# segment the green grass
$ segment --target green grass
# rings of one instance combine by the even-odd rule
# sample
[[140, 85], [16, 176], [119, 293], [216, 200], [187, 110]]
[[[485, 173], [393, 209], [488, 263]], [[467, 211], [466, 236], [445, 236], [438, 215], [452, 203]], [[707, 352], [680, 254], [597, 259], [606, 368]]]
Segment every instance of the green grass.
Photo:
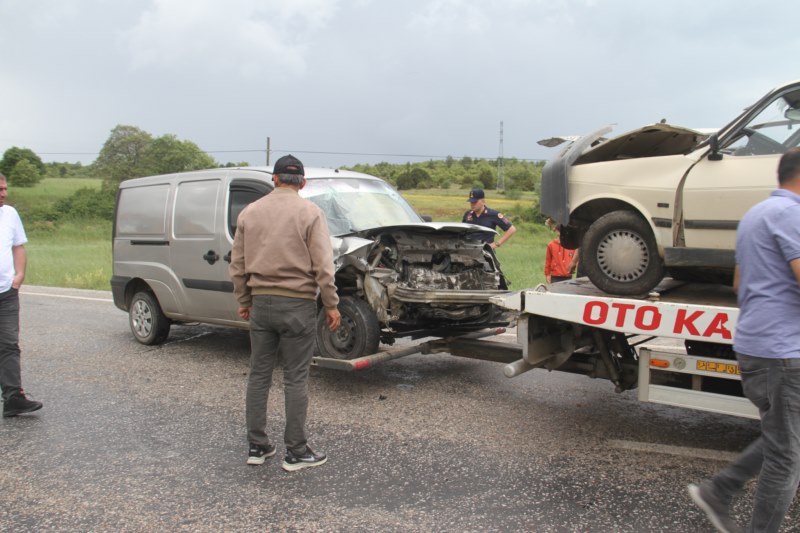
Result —
[[511, 282], [510, 289], [517, 290], [534, 287], [545, 282], [544, 267], [547, 244], [554, 238], [554, 234], [549, 229], [542, 225], [526, 223], [517, 226], [517, 231], [511, 239], [500, 248], [496, 252], [503, 271], [507, 278]]
[[[544, 267], [546, 248], [554, 234], [543, 225], [528, 223], [516, 223], [517, 232], [504, 246], [496, 251], [503, 270], [511, 284], [511, 289], [517, 290], [538, 285], [545, 282]], [[409, 201], [418, 213], [432, 216], [434, 221], [461, 221], [464, 213], [470, 207], [467, 201], [469, 189], [427, 189], [402, 191], [402, 195]], [[536, 202], [536, 193], [522, 193], [519, 199], [512, 199], [493, 191], [487, 191], [486, 205], [502, 212], [521, 207], [526, 207]]]
[[25, 284], [38, 285], [89, 289], [110, 290], [110, 280], [112, 275], [111, 252], [111, 236], [112, 226], [110, 221], [93, 221], [89, 224], [70, 222], [62, 223], [55, 229], [36, 228], [28, 232], [28, 243], [26, 247], [28, 262]]
[[111, 276], [111, 222], [93, 220], [85, 223], [77, 222], [63, 222], [56, 225], [45, 222], [26, 222], [26, 213], [51, 207], [58, 200], [69, 197], [80, 188], [101, 188], [101, 179], [63, 178], [46, 178], [32, 188], [10, 187], [8, 202], [20, 212], [28, 239], [26, 246], [28, 261], [25, 284], [108, 290]]
[[[91, 221], [87, 223], [73, 222], [25, 224], [29, 241], [26, 247], [29, 256], [25, 283], [37, 285], [108, 290], [112, 271], [111, 244], [111, 222]], [[529, 223], [516, 223], [517, 232], [509, 242], [496, 252], [513, 290], [518, 290], [544, 282], [543, 270], [547, 243], [553, 238], [553, 234], [542, 225]], [[427, 189], [421, 190], [402, 191], [403, 195], [420, 214], [429, 215], [436, 221], [460, 221], [468, 205], [468, 189]], [[80, 187], [100, 187], [100, 180], [71, 178], [63, 179], [48, 178], [33, 188], [12, 188], [9, 193], [9, 203], [16, 206], [23, 216], [26, 209], [52, 203], [69, 196]], [[488, 191], [487, 205], [501, 211], [509, 211], [517, 206], [525, 207], [536, 201], [534, 193], [523, 193], [515, 200], [493, 191]]]
[[24, 213], [34, 208], [43, 208], [52, 206], [57, 200], [68, 197], [80, 188], [88, 187], [99, 189], [102, 183], [102, 179], [64, 178], [46, 178], [32, 188], [15, 187], [11, 186], [9, 190], [8, 203], [16, 207], [23, 217], [24, 224]]
[[[402, 196], [408, 200], [420, 215], [429, 215], [436, 221], [456, 221], [460, 222], [465, 211], [470, 208], [467, 199], [469, 195], [469, 189], [429, 189], [421, 190], [413, 190], [401, 191]], [[534, 203], [536, 197], [535, 193], [521, 193], [520, 199], [511, 199], [499, 193], [488, 192], [488, 196], [486, 200], [487, 205], [502, 212], [518, 207], [526, 207]]]

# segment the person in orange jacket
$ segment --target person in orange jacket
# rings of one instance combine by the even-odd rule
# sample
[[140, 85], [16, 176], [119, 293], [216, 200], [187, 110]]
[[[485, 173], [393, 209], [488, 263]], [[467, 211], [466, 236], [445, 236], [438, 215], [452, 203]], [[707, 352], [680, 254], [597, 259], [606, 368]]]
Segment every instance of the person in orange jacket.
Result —
[[556, 238], [551, 241], [547, 247], [544, 271], [547, 283], [553, 283], [562, 281], [571, 280], [574, 272], [577, 266], [578, 257], [577, 250], [569, 250], [564, 248], [561, 244], [558, 226], [553, 224], [548, 219], [548, 225], [556, 234]]

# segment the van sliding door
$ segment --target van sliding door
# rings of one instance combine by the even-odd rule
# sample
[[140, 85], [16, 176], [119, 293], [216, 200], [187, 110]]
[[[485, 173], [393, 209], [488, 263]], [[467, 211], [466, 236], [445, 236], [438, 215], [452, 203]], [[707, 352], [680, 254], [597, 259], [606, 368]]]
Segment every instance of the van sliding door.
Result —
[[233, 324], [240, 321], [237, 315], [237, 305], [232, 293], [233, 286], [228, 273], [228, 263], [223, 259], [228, 249], [224, 233], [225, 173], [211, 179], [187, 179], [177, 184], [174, 201], [172, 223], [172, 236], [170, 248], [172, 268], [183, 291], [183, 308], [188, 318], [222, 324]]

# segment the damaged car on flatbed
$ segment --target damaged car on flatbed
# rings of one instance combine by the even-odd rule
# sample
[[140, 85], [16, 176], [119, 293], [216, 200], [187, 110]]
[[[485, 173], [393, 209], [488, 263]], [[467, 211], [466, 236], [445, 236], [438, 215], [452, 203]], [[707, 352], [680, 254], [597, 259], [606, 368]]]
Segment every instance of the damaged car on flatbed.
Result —
[[[715, 130], [685, 128], [662, 122], [640, 128], [613, 138], [605, 138], [611, 129], [605, 128], [571, 141], [562, 152], [545, 165], [542, 175], [540, 210], [561, 225], [561, 242], [568, 249], [578, 248], [583, 271], [596, 286], [607, 293], [621, 295], [643, 295], [655, 287], [666, 274], [678, 279], [731, 283], [735, 261], [735, 233], [739, 221], [748, 209], [769, 195], [777, 186], [776, 174], [778, 161], [783, 153], [800, 145], [800, 81], [783, 85], [771, 91], [722, 128]], [[557, 137], [541, 142], [547, 146], [556, 145]]]
[[[512, 313], [489, 302], [491, 296], [507, 292], [507, 283], [493, 251], [477, 237], [491, 229], [460, 223], [427, 222], [385, 181], [365, 174], [332, 169], [306, 168], [307, 184], [299, 193], [323, 209], [331, 232], [342, 325], [336, 332], [330, 332], [320, 311], [317, 322], [317, 347], [320, 356], [348, 360], [377, 352], [380, 343], [390, 344], [400, 337], [445, 336], [508, 325], [513, 319]], [[228, 270], [236, 220], [243, 207], [273, 190], [271, 169], [264, 167], [214, 169], [123, 181], [118, 192], [114, 223], [112, 292], [116, 306], [127, 312], [133, 337], [145, 344], [157, 344], [167, 339], [171, 324], [197, 322], [246, 328], [249, 324], [239, 318]]]

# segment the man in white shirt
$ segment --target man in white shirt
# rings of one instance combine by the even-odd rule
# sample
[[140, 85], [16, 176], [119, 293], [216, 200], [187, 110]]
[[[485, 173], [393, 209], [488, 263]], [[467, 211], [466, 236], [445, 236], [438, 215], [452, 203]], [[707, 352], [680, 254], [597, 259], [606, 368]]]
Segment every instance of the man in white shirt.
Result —
[[17, 212], [13, 207], [5, 205], [8, 189], [7, 178], [0, 173], [0, 388], [3, 400], [3, 417], [11, 417], [36, 411], [42, 408], [42, 403], [27, 398], [22, 388], [21, 381], [19, 338], [19, 298], [18, 291], [25, 277], [26, 255], [24, 245], [27, 241], [23, 226]]

